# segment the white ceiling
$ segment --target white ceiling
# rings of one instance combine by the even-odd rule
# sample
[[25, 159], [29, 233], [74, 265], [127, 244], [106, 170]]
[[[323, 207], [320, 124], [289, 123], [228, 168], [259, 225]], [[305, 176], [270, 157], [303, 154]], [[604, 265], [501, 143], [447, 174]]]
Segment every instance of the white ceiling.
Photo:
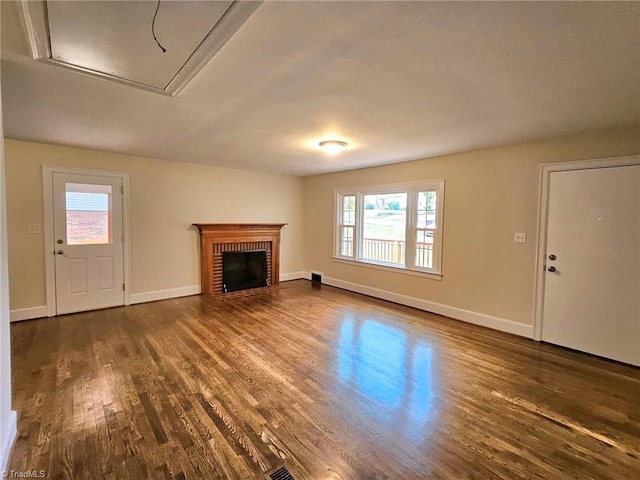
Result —
[[[391, 163], [622, 125], [640, 125], [640, 2], [265, 2], [176, 98], [166, 97], [31, 60], [16, 3], [2, 1], [2, 88], [5, 135], [14, 138], [69, 145], [182, 161], [303, 175]], [[350, 143], [341, 155], [328, 158], [317, 146], [318, 141], [332, 137]], [[115, 56], [113, 45], [95, 45], [97, 55]], [[143, 21], [137, 28], [150, 35], [149, 25]], [[131, 3], [120, 2], [124, 17]], [[154, 71], [152, 54], [145, 74]]]
[[84, 2], [51, 1], [46, 4], [52, 58], [59, 61], [116, 76], [161, 89], [168, 85], [231, 5], [232, 1], [200, 2], [166, 2], [158, 9], [155, 30], [161, 44], [169, 47], [165, 53], [156, 44], [151, 32], [152, 21], [157, 4], [153, 2], [90, 1]]

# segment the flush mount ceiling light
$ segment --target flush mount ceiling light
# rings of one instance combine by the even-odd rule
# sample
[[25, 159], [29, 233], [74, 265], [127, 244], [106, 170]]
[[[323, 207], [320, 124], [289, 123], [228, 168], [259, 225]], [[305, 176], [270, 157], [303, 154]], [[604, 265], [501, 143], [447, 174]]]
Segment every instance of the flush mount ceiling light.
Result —
[[334, 155], [340, 153], [347, 145], [347, 143], [343, 141], [335, 140], [326, 140], [328, 141], [323, 141], [318, 144], [327, 154]]

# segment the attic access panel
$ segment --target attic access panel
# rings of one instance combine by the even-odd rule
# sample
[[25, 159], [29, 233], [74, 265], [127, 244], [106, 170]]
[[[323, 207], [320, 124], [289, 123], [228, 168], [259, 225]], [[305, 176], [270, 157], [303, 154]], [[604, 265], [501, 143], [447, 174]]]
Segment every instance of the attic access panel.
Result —
[[167, 50], [164, 54], [153, 38], [151, 27], [157, 1], [23, 1], [21, 5], [26, 24], [32, 55], [34, 59], [154, 92], [174, 96], [187, 84], [238, 30], [263, 1], [161, 1], [155, 23], [156, 36]]

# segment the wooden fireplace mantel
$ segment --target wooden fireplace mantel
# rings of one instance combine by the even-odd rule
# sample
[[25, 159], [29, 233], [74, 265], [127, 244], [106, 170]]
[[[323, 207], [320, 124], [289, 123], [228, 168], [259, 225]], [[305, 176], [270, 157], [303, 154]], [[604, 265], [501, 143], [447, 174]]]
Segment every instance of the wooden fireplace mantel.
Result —
[[219, 272], [215, 268], [216, 252], [222, 250], [225, 245], [247, 243], [259, 243], [264, 242], [270, 246], [270, 268], [269, 277], [273, 286], [279, 283], [280, 232], [287, 223], [242, 223], [238, 224], [226, 223], [194, 223], [200, 232], [201, 244], [201, 271], [202, 293], [211, 296], [221, 294], [221, 279], [217, 278]]

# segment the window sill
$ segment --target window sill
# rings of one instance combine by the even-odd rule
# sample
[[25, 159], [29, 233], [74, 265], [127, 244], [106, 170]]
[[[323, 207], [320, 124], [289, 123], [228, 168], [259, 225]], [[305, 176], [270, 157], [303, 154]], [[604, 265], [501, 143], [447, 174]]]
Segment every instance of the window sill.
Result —
[[440, 281], [444, 276], [440, 273], [434, 273], [408, 269], [404, 267], [398, 266], [384, 265], [371, 262], [348, 259], [334, 256], [333, 261], [338, 263], [342, 263], [354, 266], [376, 269], [390, 272], [436, 280]]

